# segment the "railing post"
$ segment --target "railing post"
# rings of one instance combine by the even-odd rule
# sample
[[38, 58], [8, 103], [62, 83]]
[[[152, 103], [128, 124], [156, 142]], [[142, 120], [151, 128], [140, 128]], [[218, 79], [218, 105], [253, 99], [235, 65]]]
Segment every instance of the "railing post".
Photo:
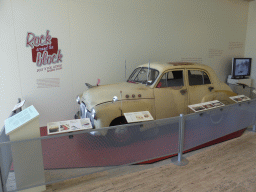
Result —
[[2, 155], [2, 147], [0, 144], [0, 192], [2, 192], [7, 191], [6, 184], [8, 176], [8, 174], [4, 175], [3, 176], [3, 172], [2, 171], [4, 167]]
[[252, 128], [252, 132], [256, 132], [256, 128], [255, 123]]
[[252, 132], [256, 132], [256, 114], [254, 117], [254, 123], [252, 128]]
[[179, 129], [179, 137], [178, 152], [178, 156], [172, 158], [171, 160], [174, 164], [179, 166], [183, 166], [187, 164], [188, 164], [188, 160], [186, 158], [182, 157], [183, 151], [184, 138], [185, 124], [185, 119], [183, 114], [180, 114]]
[[0, 192], [3, 192], [8, 190], [4, 190], [4, 188], [1, 172], [0, 174]]
[[254, 118], [254, 124], [252, 125], [252, 129], [250, 129], [247, 131], [256, 132], [256, 115]]

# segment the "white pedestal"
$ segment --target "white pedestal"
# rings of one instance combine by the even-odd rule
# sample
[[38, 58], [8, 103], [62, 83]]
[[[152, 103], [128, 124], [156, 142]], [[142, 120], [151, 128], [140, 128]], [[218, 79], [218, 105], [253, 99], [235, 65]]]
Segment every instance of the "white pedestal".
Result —
[[247, 79], [231, 79], [231, 75], [229, 75], [227, 81], [228, 84], [238, 84], [238, 83], [247, 85], [247, 86], [251, 87], [252, 81], [253, 80], [249, 78]]
[[[229, 75], [227, 81], [228, 84], [230, 84], [230, 86], [233, 90], [235, 92], [239, 95], [245, 95], [249, 97], [250, 97], [250, 93], [251, 89], [249, 87], [253, 86], [252, 85], [252, 79], [248, 78], [249, 79], [231, 79], [231, 75]], [[248, 87], [238, 86], [238, 84], [244, 84], [248, 86]]]
[[[39, 185], [45, 182], [43, 159], [42, 153], [41, 140], [31, 140], [33, 141], [20, 142], [14, 143], [11, 145], [16, 184], [18, 192], [20, 188], [26, 188], [31, 186], [32, 188], [19, 191], [25, 192], [40, 192], [46, 190], [45, 184], [37, 187], [32, 187], [32, 186]], [[16, 115], [8, 119], [6, 123], [6, 134], [10, 136], [10, 141], [17, 141], [31, 139], [40, 137], [39, 120], [39, 114], [32, 105]]]

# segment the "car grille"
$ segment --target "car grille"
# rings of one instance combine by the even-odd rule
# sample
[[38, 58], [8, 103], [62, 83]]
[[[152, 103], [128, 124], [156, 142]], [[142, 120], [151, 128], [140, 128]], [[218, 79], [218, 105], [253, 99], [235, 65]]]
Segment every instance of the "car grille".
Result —
[[93, 120], [91, 112], [87, 109], [85, 104], [82, 102], [81, 101], [80, 108], [80, 117], [83, 118], [89, 118], [91, 122], [93, 129], [94, 127], [94, 118]]

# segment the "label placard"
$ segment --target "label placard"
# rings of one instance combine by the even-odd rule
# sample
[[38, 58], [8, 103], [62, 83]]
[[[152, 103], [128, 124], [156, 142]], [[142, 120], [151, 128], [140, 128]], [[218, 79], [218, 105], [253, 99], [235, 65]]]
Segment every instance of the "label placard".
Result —
[[5, 120], [5, 129], [6, 135], [8, 135], [13, 131], [23, 125], [27, 123], [36, 117], [40, 115], [39, 114], [33, 105], [30, 106], [17, 114]]
[[87, 129], [92, 129], [92, 125], [89, 118], [85, 118], [81, 119], [76, 119], [63, 121], [55, 122], [51, 122], [47, 124], [47, 132], [49, 135], [52, 134], [56, 134], [68, 132], [79, 131]]
[[139, 112], [134, 112], [128, 113], [124, 113], [124, 115], [128, 123], [130, 123], [144, 121], [154, 120], [149, 111], [143, 111]]

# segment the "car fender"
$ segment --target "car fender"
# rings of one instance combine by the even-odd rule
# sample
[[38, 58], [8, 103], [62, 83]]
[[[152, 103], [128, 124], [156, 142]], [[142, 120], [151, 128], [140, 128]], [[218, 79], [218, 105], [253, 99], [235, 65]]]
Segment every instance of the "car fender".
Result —
[[234, 101], [229, 98], [229, 97], [234, 96], [238, 95], [237, 94], [231, 91], [225, 90], [216, 90], [204, 96], [201, 101], [202, 103], [205, 102], [216, 100], [218, 100], [224, 104], [227, 105], [235, 103]]
[[151, 114], [153, 118], [155, 118], [155, 114], [154, 99], [144, 99], [138, 100], [140, 99], [136, 99], [132, 100], [127, 100], [119, 101], [112, 103], [113, 102], [108, 102], [95, 106], [97, 120], [95, 122], [95, 126], [96, 128], [103, 127], [109, 127], [110, 123], [116, 118], [123, 116], [123, 113], [135, 112], [142, 111], [149, 111]]

